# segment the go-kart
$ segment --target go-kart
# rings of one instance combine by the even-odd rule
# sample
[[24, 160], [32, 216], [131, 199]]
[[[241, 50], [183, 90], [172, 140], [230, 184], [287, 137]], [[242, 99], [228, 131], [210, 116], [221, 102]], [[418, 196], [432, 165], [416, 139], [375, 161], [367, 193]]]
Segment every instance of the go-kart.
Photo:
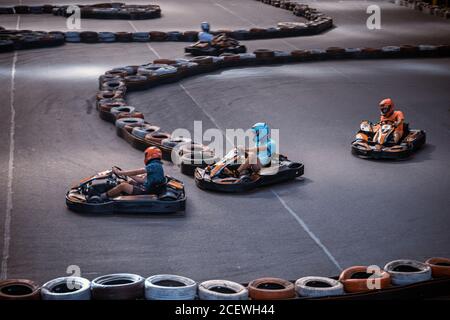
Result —
[[115, 187], [122, 182], [126, 181], [131, 182], [132, 178], [118, 175], [111, 170], [107, 170], [82, 180], [77, 184], [70, 188], [66, 195], [66, 204], [70, 210], [85, 213], [112, 213], [116, 212], [127, 213], [164, 213], [182, 211], [185, 209], [186, 198], [183, 183], [177, 179], [167, 176], [165, 185], [161, 187], [159, 194], [129, 195], [123, 195], [104, 201], [100, 195]]
[[234, 53], [232, 54], [246, 53], [247, 49], [244, 45], [240, 45], [240, 43], [236, 40], [223, 34], [221, 34], [214, 37], [212, 41], [210, 42], [199, 41], [185, 48], [185, 53], [187, 53], [196, 56], [218, 56], [224, 53]]
[[204, 168], [197, 168], [194, 175], [196, 184], [199, 188], [214, 191], [233, 193], [248, 191], [258, 187], [265, 186], [297, 178], [304, 174], [304, 165], [300, 163], [290, 161], [284, 155], [274, 155], [272, 162], [269, 167], [264, 167], [258, 172], [252, 172], [236, 177], [229, 174], [238, 168], [248, 155], [245, 151], [241, 151], [236, 148], [228, 153], [224, 158], [217, 162]]
[[352, 143], [352, 153], [362, 158], [383, 159], [404, 159], [408, 157], [425, 143], [426, 139], [426, 135], [424, 131], [420, 130], [414, 130], [410, 129], [408, 124], [404, 123], [403, 135], [399, 143], [394, 143], [393, 138], [393, 134], [395, 130], [395, 124], [391, 121], [386, 121], [373, 124], [369, 121], [361, 121], [360, 129], [357, 133], [355, 139]]

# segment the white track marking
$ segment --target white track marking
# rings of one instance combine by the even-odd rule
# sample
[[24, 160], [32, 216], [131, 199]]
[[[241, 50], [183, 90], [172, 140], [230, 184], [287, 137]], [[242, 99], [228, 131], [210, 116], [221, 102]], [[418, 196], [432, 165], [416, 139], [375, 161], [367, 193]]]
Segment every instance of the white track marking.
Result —
[[271, 188], [272, 193], [276, 196], [283, 206], [296, 220], [310, 237], [323, 251], [337, 268], [342, 272], [342, 268], [339, 264], [335, 258], [326, 247], [320, 240], [309, 228], [304, 221], [300, 218], [296, 212], [292, 210], [280, 196], [272, 189]]
[[[4, 245], [2, 254], [2, 258], [0, 275], [0, 279], [7, 279], [7, 270], [9, 255], [10, 242], [11, 236], [10, 237], [11, 219], [13, 204], [12, 198], [13, 192], [12, 188], [14, 168], [15, 134], [15, 78], [18, 55], [17, 50], [14, 53], [11, 71], [10, 111], [11, 115], [10, 126], [10, 139], [9, 143], [10, 147], [9, 153], [7, 186], [5, 219], [4, 228]], [[20, 15], [17, 16], [16, 30], [19, 30], [20, 22]]]
[[[157, 58], [161, 58], [161, 57], [155, 49], [148, 43], [146, 43], [146, 44], [149, 49]], [[139, 32], [139, 31], [134, 24], [130, 21], [128, 21], [128, 22], [132, 28], [133, 28], [135, 32]]]
[[9, 142], [10, 146], [9, 154], [8, 169], [7, 192], [6, 203], [6, 209], [4, 227], [4, 244], [2, 257], [1, 270], [1, 274], [0, 279], [7, 279], [7, 271], [9, 255], [10, 241], [11, 216], [12, 214], [13, 204], [12, 197], [13, 193], [12, 186], [13, 182], [14, 160], [15, 140], [14, 142], [15, 134], [15, 108], [14, 104], [15, 100], [15, 78], [17, 58], [18, 58], [17, 51], [15, 51], [13, 58], [11, 77], [10, 107], [11, 118], [10, 123], [10, 138]]
[[21, 16], [19, 15], [18, 14], [16, 26], [16, 30], [19, 30], [20, 22], [20, 20]]
[[[323, 251], [340, 272], [342, 268], [339, 264], [335, 258], [321, 241], [310, 229], [306, 224], [287, 204], [273, 189], [269, 189], [273, 193], [283, 206], [296, 220], [308, 235]], [[180, 86], [183, 90], [195, 104], [210, 120], [215, 126], [223, 132], [224, 131], [214, 118], [208, 113], [192, 95], [184, 86], [180, 84]], [[232, 144], [234, 142], [228, 141]]]

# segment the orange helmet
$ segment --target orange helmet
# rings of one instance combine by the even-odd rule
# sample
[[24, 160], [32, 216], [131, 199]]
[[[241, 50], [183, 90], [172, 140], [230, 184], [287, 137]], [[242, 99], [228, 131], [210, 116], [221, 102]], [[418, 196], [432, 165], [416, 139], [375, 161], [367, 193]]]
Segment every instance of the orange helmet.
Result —
[[385, 99], [383, 99], [379, 104], [380, 110], [382, 115], [385, 116], [386, 116], [392, 113], [394, 108], [394, 104], [392, 100], [393, 99], [387, 98]]
[[155, 159], [161, 159], [162, 157], [162, 153], [160, 149], [156, 147], [149, 147], [145, 150], [144, 154], [145, 158], [144, 159], [145, 164], [147, 164], [150, 160]]

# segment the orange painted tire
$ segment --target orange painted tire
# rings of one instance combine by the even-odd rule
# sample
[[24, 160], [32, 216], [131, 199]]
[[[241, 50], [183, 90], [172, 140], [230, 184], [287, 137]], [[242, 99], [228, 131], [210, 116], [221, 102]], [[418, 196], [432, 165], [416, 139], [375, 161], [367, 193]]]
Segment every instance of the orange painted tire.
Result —
[[38, 285], [32, 281], [28, 280], [20, 279], [13, 279], [7, 280], [0, 281], [0, 300], [40, 300], [40, 290]]
[[[365, 292], [376, 289], [369, 288], [368, 281], [369, 277], [373, 277], [373, 273], [368, 273], [368, 266], [354, 266], [344, 270], [340, 275], [339, 280], [344, 286], [345, 292], [350, 293]], [[379, 289], [383, 289], [390, 286], [391, 282], [390, 274], [382, 269], [380, 276], [380, 285]]]
[[446, 258], [437, 257], [433, 257], [433, 258], [428, 259], [425, 263], [431, 267], [432, 272], [432, 276], [435, 278], [450, 278], [450, 259]]
[[254, 300], [278, 300], [295, 298], [296, 296], [295, 288], [294, 284], [286, 280], [278, 278], [260, 278], [253, 281], [249, 283], [248, 288], [250, 298]]
[[120, 113], [116, 115], [116, 119], [127, 118], [139, 118], [144, 119], [144, 114], [140, 112], [131, 112], [133, 113], [125, 112], [120, 112]]

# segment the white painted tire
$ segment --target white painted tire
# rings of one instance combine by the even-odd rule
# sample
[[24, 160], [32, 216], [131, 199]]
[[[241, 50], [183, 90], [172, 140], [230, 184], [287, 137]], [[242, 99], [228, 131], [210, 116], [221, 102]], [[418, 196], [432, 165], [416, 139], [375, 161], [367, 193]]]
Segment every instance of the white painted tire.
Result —
[[197, 283], [193, 280], [189, 278], [184, 277], [175, 275], [167, 275], [155, 275], [150, 277], [145, 280], [145, 298], [148, 300], [194, 300], [196, 296], [197, 292]]
[[395, 260], [390, 262], [385, 265], [384, 270], [388, 272], [391, 276], [391, 280], [394, 285], [407, 285], [424, 281], [430, 280], [432, 276], [432, 272], [430, 266], [424, 263], [418, 261], [412, 260]]
[[198, 288], [200, 300], [248, 300], [248, 290], [243, 286], [235, 282], [224, 280], [210, 280], [201, 283]]
[[[49, 281], [42, 286], [41, 291], [41, 296], [42, 300], [90, 300], [91, 298], [90, 281], [84, 278], [78, 277], [61, 277]], [[72, 286], [73, 289], [68, 289]]]
[[306, 277], [299, 278], [295, 283], [295, 289], [298, 295], [302, 297], [320, 297], [341, 295], [345, 294], [343, 286], [339, 281], [330, 278], [313, 276]]

